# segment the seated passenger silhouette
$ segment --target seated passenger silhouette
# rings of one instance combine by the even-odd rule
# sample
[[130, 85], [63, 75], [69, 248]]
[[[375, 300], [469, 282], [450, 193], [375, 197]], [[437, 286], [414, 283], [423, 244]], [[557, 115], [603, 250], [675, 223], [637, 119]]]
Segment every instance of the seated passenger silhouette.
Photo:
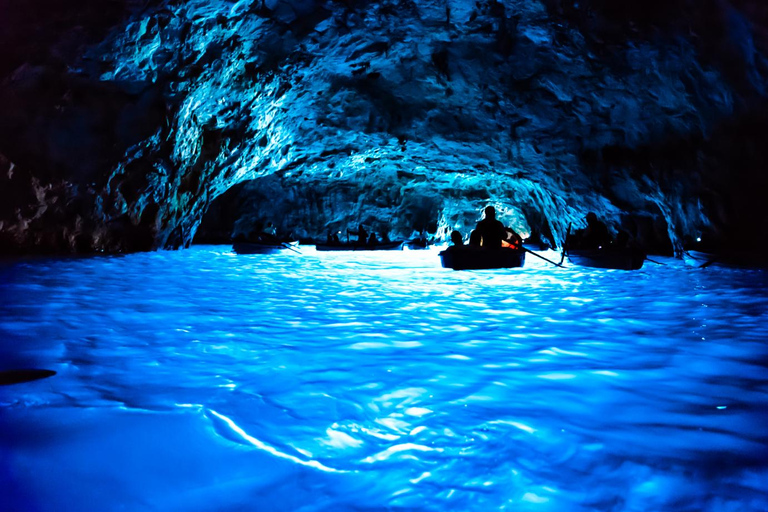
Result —
[[276, 228], [270, 221], [265, 228], [261, 223], [255, 224], [254, 230], [248, 239], [257, 243], [268, 244], [279, 244], [280, 242], [276, 235]]
[[412, 241], [413, 245], [420, 247], [426, 248], [427, 247], [429, 243], [425, 230], [422, 229], [419, 234], [419, 236]]
[[590, 249], [596, 249], [607, 245], [611, 242], [611, 238], [608, 229], [604, 223], [598, 220], [596, 214], [593, 212], [589, 212], [586, 217], [587, 227], [579, 232], [579, 244], [581, 248]]
[[376, 236], [375, 233], [372, 232], [369, 237], [367, 242], [369, 246], [374, 246], [378, 244], [378, 241]]
[[511, 228], [507, 227], [503, 229], [505, 229], [505, 237], [502, 242], [502, 246], [509, 247], [514, 249], [518, 249], [522, 248], [522, 237]]
[[367, 243], [368, 239], [368, 234], [366, 230], [364, 228], [362, 224], [360, 224], [356, 233], [358, 237], [357, 243], [359, 244], [363, 244]]
[[501, 222], [496, 219], [496, 212], [494, 206], [487, 206], [484, 211], [484, 219], [478, 223], [474, 232], [479, 234], [481, 246], [487, 248], [500, 248], [502, 245], [502, 240], [506, 239], [507, 234], [505, 228]]
[[479, 230], [475, 229], [476, 230], [472, 230], [470, 234], [469, 245], [479, 247], [481, 244], [482, 238], [480, 233]]
[[460, 247], [464, 245], [463, 238], [462, 234], [457, 230], [453, 230], [455, 231], [452, 231], [450, 237], [451, 241], [455, 247]]

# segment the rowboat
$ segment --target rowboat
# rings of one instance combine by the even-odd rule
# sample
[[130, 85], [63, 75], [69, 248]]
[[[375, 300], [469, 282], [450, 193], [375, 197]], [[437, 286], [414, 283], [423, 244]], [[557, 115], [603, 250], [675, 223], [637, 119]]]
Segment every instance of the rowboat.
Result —
[[683, 252], [683, 259], [687, 265], [695, 266], [701, 268], [712, 266], [730, 268], [768, 268], [768, 258], [765, 253], [744, 251], [729, 251], [717, 253], [710, 253], [693, 250], [688, 250]]
[[405, 241], [403, 245], [404, 249], [413, 250], [423, 250], [429, 248], [430, 244], [426, 239], [414, 239]]
[[641, 249], [629, 248], [610, 248], [588, 249], [568, 249], [567, 254], [568, 258], [572, 263], [583, 266], [595, 268], [629, 270], [637, 270], [642, 267], [645, 259], [645, 253]]
[[525, 261], [525, 251], [521, 249], [501, 248], [495, 249], [491, 249], [474, 246], [453, 246], [439, 253], [443, 267], [458, 270], [483, 269], [514, 268], [523, 266]]
[[297, 241], [282, 243], [273, 242], [237, 242], [233, 244], [233, 251], [238, 254], [274, 254], [286, 251], [298, 252], [297, 248], [299, 244], [298, 240]]
[[393, 242], [383, 242], [375, 244], [351, 243], [325, 244], [316, 244], [316, 251], [372, 251], [395, 250], [402, 250], [403, 241], [395, 241]]

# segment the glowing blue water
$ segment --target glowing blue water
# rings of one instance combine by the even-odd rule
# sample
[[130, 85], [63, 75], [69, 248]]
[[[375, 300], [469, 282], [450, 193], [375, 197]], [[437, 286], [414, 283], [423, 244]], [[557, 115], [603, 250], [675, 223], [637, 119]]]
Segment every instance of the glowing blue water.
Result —
[[28, 367], [56, 369], [58, 376], [0, 388], [0, 510], [113, 510], [513, 510], [517, 511], [610, 510], [766, 510], [768, 473], [768, 281], [765, 272], [648, 264], [639, 272], [557, 269], [530, 257], [524, 270], [457, 272], [439, 269], [436, 253], [327, 254], [304, 249], [305, 255], [236, 256], [223, 246], [100, 258], [6, 262], [0, 271], [0, 369]]

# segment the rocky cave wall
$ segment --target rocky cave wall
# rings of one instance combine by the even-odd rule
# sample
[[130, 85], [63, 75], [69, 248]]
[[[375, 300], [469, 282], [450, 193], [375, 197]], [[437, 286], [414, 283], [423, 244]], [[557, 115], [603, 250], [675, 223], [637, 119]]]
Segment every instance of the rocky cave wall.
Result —
[[761, 2], [745, 0], [589, 1], [367, 1], [259, 0], [73, 1], [64, 8], [52, 0], [0, 1], [0, 45], [8, 50], [0, 59], [0, 246], [4, 252], [117, 252], [189, 246], [206, 212], [243, 228], [256, 219], [273, 220], [283, 232], [301, 230], [301, 236], [324, 239], [326, 231], [360, 223], [391, 227], [396, 237], [424, 228], [443, 236], [446, 229], [471, 225], [484, 204], [496, 204], [507, 223], [560, 244], [569, 223], [579, 226], [586, 211], [597, 211], [614, 229], [625, 228], [658, 250], [678, 249], [703, 232], [715, 242], [756, 246], [768, 237], [768, 223], [762, 197], [768, 184], [764, 170], [768, 72], [768, 10]]

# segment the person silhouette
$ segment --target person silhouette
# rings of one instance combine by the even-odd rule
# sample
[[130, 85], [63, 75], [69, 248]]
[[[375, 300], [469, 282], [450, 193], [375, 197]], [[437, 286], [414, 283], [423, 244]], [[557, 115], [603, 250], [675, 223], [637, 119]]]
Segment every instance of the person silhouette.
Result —
[[589, 212], [586, 217], [587, 227], [580, 232], [580, 239], [581, 247], [587, 249], [593, 249], [602, 247], [610, 243], [611, 239], [608, 229], [604, 223], [598, 220], [596, 214], [593, 212]]
[[516, 232], [511, 228], [505, 226], [505, 236], [502, 245], [508, 247], [515, 249], [522, 249], [522, 237]]
[[496, 209], [492, 206], [487, 206], [484, 211], [484, 219], [479, 221], [473, 233], [473, 236], [480, 236], [480, 246], [487, 248], [500, 248], [502, 240], [505, 240], [507, 236], [506, 230], [502, 223], [496, 219]]
[[358, 237], [358, 244], [366, 244], [368, 240], [368, 234], [366, 230], [364, 228], [362, 224], [361, 223], [358, 227], [357, 233]]
[[329, 229], [327, 236], [327, 242], [326, 240], [327, 245], [338, 245], [340, 242], [338, 235], [338, 234], [330, 230]]

